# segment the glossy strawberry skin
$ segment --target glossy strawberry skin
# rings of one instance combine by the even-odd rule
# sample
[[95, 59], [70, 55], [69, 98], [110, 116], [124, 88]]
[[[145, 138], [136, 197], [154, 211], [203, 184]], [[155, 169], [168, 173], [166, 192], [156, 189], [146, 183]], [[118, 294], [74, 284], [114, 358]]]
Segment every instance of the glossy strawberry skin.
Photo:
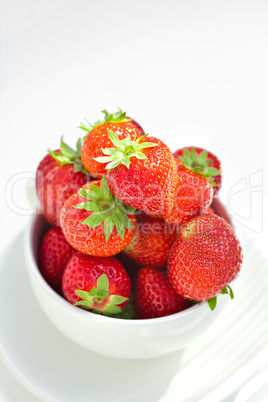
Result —
[[[130, 279], [123, 265], [114, 257], [102, 257], [87, 255], [77, 251], [70, 259], [65, 269], [62, 280], [62, 288], [64, 296], [72, 305], [82, 299], [76, 294], [75, 290], [83, 290], [89, 293], [93, 287], [97, 287], [97, 279], [103, 274], [107, 275], [109, 282], [109, 295], [118, 295], [129, 298], [131, 287]], [[121, 303], [120, 306], [123, 309], [128, 301]]]
[[190, 301], [183, 298], [178, 294], [175, 291], [171, 285], [166, 271], [162, 271], [152, 268], [144, 267], [139, 271], [138, 275], [135, 302], [137, 312], [140, 318], [143, 319], [155, 318], [170, 315], [184, 310], [192, 305]]
[[108, 171], [107, 176], [107, 180], [111, 193], [123, 203], [142, 211], [151, 216], [157, 217], [161, 217], [172, 209], [173, 203], [173, 198], [176, 182], [176, 164], [171, 152], [167, 146], [160, 140], [154, 137], [147, 137], [140, 142], [150, 142], [158, 145], [151, 148], [144, 148], [142, 151], [147, 158], [142, 160], [132, 156], [129, 168], [122, 164]]
[[212, 187], [206, 177], [191, 170], [186, 168], [179, 160], [176, 160], [177, 172], [177, 180], [172, 209], [170, 213], [166, 214], [164, 217], [167, 222], [174, 224], [181, 225], [196, 216], [205, 213], [211, 204], [213, 197], [213, 192]]
[[214, 214], [209, 213], [194, 218], [183, 226], [180, 234], [173, 246], [169, 257], [168, 266], [168, 273], [170, 281], [175, 290], [185, 298], [187, 298], [198, 301], [203, 301], [211, 299], [217, 295], [223, 288], [231, 283], [236, 278], [240, 271], [243, 258], [241, 246], [236, 236], [232, 227], [222, 218]]
[[[67, 164], [63, 166], [49, 154], [47, 154], [38, 165], [36, 176], [36, 190], [41, 209], [46, 219], [51, 225], [60, 226], [60, 211], [65, 201], [88, 181], [92, 180], [92, 177], [81, 172], [74, 172], [74, 168], [72, 164]], [[57, 152], [60, 153], [60, 149], [53, 152]]]
[[[222, 169], [221, 163], [217, 156], [211, 152], [208, 151], [207, 155], [207, 159], [212, 161], [211, 162], [209, 166], [218, 169], [221, 173]], [[218, 193], [221, 187], [222, 183], [222, 173], [220, 174], [221, 175], [213, 176], [214, 183], [215, 181], [216, 186], [213, 186], [213, 196], [215, 197]], [[185, 148], [181, 148], [172, 153], [175, 159], [180, 159], [178, 158], [183, 157], [184, 149]], [[187, 146], [189, 147], [184, 147], [188, 150], [195, 149], [195, 150], [198, 156], [199, 155], [204, 151], [204, 148], [192, 146]]]
[[91, 173], [94, 178], [100, 179], [103, 175], [107, 173], [105, 168], [106, 164], [100, 164], [92, 158], [103, 156], [102, 149], [110, 147], [114, 147], [107, 133], [107, 130], [111, 130], [118, 136], [120, 140], [126, 138], [128, 135], [132, 139], [138, 138], [145, 134], [141, 126], [134, 120], [131, 120], [127, 122], [117, 122], [119, 123], [108, 122], [101, 124], [93, 129], [87, 134], [82, 147], [81, 154], [81, 158], [84, 165], [87, 170]]
[[41, 245], [39, 251], [39, 265], [40, 271], [44, 278], [51, 287], [60, 294], [61, 290], [62, 276], [67, 263], [71, 257], [76, 251], [67, 241], [64, 236], [60, 227], [51, 227], [45, 234], [42, 240]]
[[[100, 256], [109, 256], [117, 254], [124, 249], [133, 237], [135, 230], [136, 220], [134, 215], [127, 215], [134, 225], [132, 230], [126, 228], [124, 239], [123, 241], [114, 227], [114, 228], [107, 243], [105, 239], [104, 226], [103, 221], [98, 227], [92, 228], [82, 222], [93, 213], [84, 209], [77, 209], [75, 206], [87, 200], [77, 192], [70, 197], [65, 203], [61, 211], [60, 220], [62, 230], [68, 242], [77, 250], [89, 255]], [[100, 181], [97, 180], [90, 183], [90, 185], [95, 185], [100, 188]], [[86, 184], [83, 188], [87, 188]]]
[[136, 229], [132, 240], [126, 247], [123, 252], [129, 256], [142, 266], [158, 268], [159, 269], [166, 267], [170, 250], [179, 232], [179, 226], [169, 224], [164, 220], [160, 218], [154, 218], [142, 213], [136, 214]]

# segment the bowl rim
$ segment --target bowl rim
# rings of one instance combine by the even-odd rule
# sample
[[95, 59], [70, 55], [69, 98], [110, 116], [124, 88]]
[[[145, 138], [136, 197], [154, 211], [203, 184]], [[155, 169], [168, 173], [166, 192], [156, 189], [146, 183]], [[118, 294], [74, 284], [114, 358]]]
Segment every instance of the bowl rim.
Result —
[[211, 313], [215, 312], [210, 310], [208, 304], [205, 302], [200, 302], [180, 312], [165, 316], [145, 319], [123, 319], [97, 314], [91, 312], [75, 306], [70, 303], [49, 286], [43, 277], [36, 263], [31, 246], [31, 240], [33, 233], [34, 226], [39, 216], [44, 214], [37, 212], [31, 216], [26, 226], [24, 234], [23, 243], [24, 254], [29, 274], [31, 272], [39, 284], [45, 291], [48, 295], [62, 306], [86, 319], [114, 324], [115, 322], [119, 325], [137, 326], [142, 325], [159, 325], [159, 324], [171, 321], [176, 321], [176, 318], [183, 317], [191, 314], [197, 310], [209, 309]]

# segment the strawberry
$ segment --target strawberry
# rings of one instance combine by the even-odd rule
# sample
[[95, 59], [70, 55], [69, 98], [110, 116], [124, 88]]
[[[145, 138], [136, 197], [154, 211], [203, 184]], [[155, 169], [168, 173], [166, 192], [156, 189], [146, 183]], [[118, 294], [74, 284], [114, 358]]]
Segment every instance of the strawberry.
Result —
[[204, 149], [199, 147], [190, 146], [185, 148], [177, 149], [173, 154], [174, 158], [181, 160], [189, 168], [193, 170], [197, 168], [195, 171], [203, 173], [208, 173], [208, 176], [211, 177], [216, 185], [213, 188], [213, 192], [214, 198], [218, 193], [222, 184], [222, 169], [220, 161], [216, 155]]
[[179, 312], [186, 309], [192, 305], [191, 301], [185, 299], [175, 292], [170, 282], [166, 271], [162, 271], [152, 268], [145, 267], [139, 270], [136, 293], [136, 309], [140, 318], [145, 319], [165, 316]]
[[61, 211], [60, 221], [63, 232], [68, 242], [77, 250], [90, 255], [101, 256], [107, 256], [114, 255], [122, 251], [131, 240], [134, 234], [135, 230], [136, 221], [133, 208], [127, 207], [120, 202], [111, 194], [104, 175], [101, 180], [94, 181], [85, 185], [76, 193], [71, 196], [65, 203]]
[[172, 210], [167, 214], [163, 216], [165, 220], [170, 223], [180, 225], [188, 221], [198, 215], [205, 213], [212, 201], [213, 197], [213, 190], [208, 178], [187, 168], [179, 160], [175, 160], [177, 168], [177, 182], [173, 202], [174, 202]]
[[126, 116], [126, 114], [120, 108], [118, 112], [111, 114], [104, 110], [105, 117], [103, 121], [98, 121], [94, 126], [81, 124], [80, 128], [84, 129], [87, 133], [81, 151], [82, 160], [87, 170], [91, 173], [93, 177], [100, 179], [106, 172], [105, 165], [102, 165], [96, 162], [94, 158], [102, 156], [102, 149], [113, 146], [108, 134], [108, 130], [115, 132], [120, 139], [124, 139], [128, 136], [132, 139], [142, 136], [144, 132], [141, 126], [134, 120]]
[[[225, 293], [230, 290], [229, 285], [237, 276], [240, 271], [243, 257], [242, 254], [242, 249], [232, 227], [222, 218], [214, 214], [205, 214], [194, 218], [182, 227], [180, 235], [173, 245], [168, 262], [168, 274], [172, 285], [176, 291], [183, 297], [198, 301], [210, 300], [211, 309], [215, 307], [217, 294], [221, 292]], [[229, 295], [233, 296], [231, 290]]]
[[232, 226], [232, 222], [225, 208], [221, 202], [220, 201], [218, 197], [215, 197], [212, 202], [210, 207], [206, 210], [206, 214], [207, 213], [215, 214], [223, 218]]
[[129, 137], [124, 140], [119, 140], [116, 134], [111, 131], [107, 132], [114, 146], [115, 147], [103, 149], [103, 153], [108, 156], [95, 158], [96, 162], [105, 163], [110, 162], [106, 165], [107, 173], [107, 180], [111, 193], [122, 202], [126, 205], [131, 206], [142, 211], [151, 216], [161, 216], [172, 209], [176, 180], [176, 165], [172, 154], [168, 147], [159, 139], [152, 137], [142, 136], [133, 142]]
[[64, 236], [60, 227], [56, 226], [58, 227], [53, 227], [48, 230], [43, 237], [39, 251], [39, 265], [40, 271], [44, 278], [47, 282], [53, 289], [59, 293], [61, 292], [61, 288], [62, 276], [67, 263], [70, 258], [76, 251], [67, 241]]
[[205, 213], [212, 214], [216, 213], [215, 212], [212, 207], [209, 207], [206, 211]]
[[61, 209], [65, 201], [88, 181], [92, 180], [92, 178], [85, 170], [81, 162], [80, 156], [81, 144], [81, 140], [78, 140], [77, 145], [77, 150], [74, 150], [64, 143], [62, 138], [60, 150], [51, 151], [42, 159], [37, 168], [36, 177], [36, 190], [38, 199], [46, 220], [52, 225], [60, 226], [59, 218]]
[[62, 288], [64, 296], [70, 303], [96, 313], [101, 313], [105, 315], [119, 314], [126, 305], [128, 299], [130, 294], [131, 285], [130, 280], [123, 265], [115, 257], [102, 257], [87, 255], [77, 251], [70, 259], [65, 269], [62, 280]]
[[138, 263], [143, 266], [156, 268], [160, 269], [166, 267], [169, 253], [174, 242], [178, 235], [179, 230], [178, 226], [169, 224], [161, 218], [154, 218], [142, 213], [136, 215], [136, 229], [132, 240], [126, 247], [123, 252], [128, 255]]

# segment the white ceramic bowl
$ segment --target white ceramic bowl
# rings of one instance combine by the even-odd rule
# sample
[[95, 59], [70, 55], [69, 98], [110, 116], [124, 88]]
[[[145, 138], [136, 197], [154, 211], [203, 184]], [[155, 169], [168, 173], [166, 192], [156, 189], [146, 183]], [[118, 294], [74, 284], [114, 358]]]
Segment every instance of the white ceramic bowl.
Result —
[[47, 316], [56, 327], [65, 335], [75, 342], [89, 350], [112, 357], [130, 359], [140, 359], [161, 356], [186, 347], [197, 340], [210, 326], [217, 318], [228, 301], [229, 297], [219, 295], [216, 309], [212, 312], [206, 303], [197, 304], [182, 312], [161, 318], [130, 320], [107, 317], [88, 312], [72, 305], [54, 291], [43, 278], [39, 270], [37, 263], [38, 250], [42, 237], [48, 226], [42, 214], [37, 214], [31, 217], [25, 233], [25, 256], [31, 283], [36, 299]]

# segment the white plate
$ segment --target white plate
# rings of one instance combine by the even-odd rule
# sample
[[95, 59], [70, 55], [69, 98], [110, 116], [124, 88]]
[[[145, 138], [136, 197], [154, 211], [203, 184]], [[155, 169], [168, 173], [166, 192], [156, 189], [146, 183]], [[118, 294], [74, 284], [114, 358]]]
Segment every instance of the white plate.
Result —
[[22, 232], [14, 240], [7, 251], [0, 267], [0, 354], [11, 371], [24, 386], [43, 401], [83, 402], [87, 401], [110, 402], [159, 401], [163, 402], [174, 401], [221, 401], [241, 386], [259, 367], [264, 358], [263, 351], [268, 342], [268, 323], [267, 319], [268, 305], [268, 265], [260, 250], [248, 238], [242, 239], [245, 256], [244, 265], [237, 282], [237, 289], [234, 300], [230, 301], [227, 307], [212, 327], [210, 333], [200, 339], [196, 345], [170, 356], [142, 361], [124, 361], [107, 358], [89, 352], [73, 343], [62, 335], [48, 320], [37, 304], [31, 290], [24, 260], [22, 246]]

